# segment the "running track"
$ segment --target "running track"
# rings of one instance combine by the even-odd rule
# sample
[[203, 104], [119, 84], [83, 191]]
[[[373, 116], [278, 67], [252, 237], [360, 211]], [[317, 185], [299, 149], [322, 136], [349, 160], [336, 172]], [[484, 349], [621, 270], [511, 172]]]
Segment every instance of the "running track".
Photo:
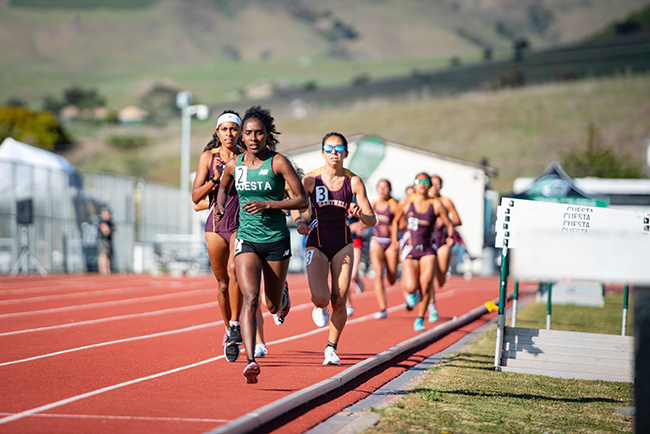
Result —
[[[285, 325], [277, 327], [267, 311], [265, 329], [269, 355], [259, 361], [262, 371], [257, 384], [249, 386], [242, 375], [246, 354], [235, 363], [225, 362], [221, 345], [224, 330], [216, 300], [215, 280], [212, 276], [184, 277], [129, 275], [76, 275], [0, 277], [0, 433], [109, 433], [122, 432], [155, 433], [202, 433], [218, 427], [255, 409], [328, 378], [363, 360], [416, 335], [412, 328], [414, 313], [405, 311], [399, 284], [388, 288], [389, 316], [384, 320], [375, 320], [373, 315], [377, 308], [372, 282], [366, 279], [364, 294], [352, 294], [356, 313], [349, 319], [338, 350], [342, 366], [322, 366], [323, 350], [327, 341], [327, 328], [317, 329], [310, 318], [312, 308], [305, 275], [291, 274], [289, 280], [293, 307]], [[307, 411], [282, 426], [281, 433], [302, 432], [367, 395], [408, 368], [450, 345], [495, 316], [493, 312], [403, 360], [399, 361]], [[436, 298], [442, 323], [498, 297], [498, 277], [476, 278], [466, 281], [454, 275]]]

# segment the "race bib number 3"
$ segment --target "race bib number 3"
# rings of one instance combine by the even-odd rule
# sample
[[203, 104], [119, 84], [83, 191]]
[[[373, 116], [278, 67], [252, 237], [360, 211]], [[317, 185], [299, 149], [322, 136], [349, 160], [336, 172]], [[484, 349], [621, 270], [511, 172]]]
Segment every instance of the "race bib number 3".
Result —
[[324, 202], [329, 200], [329, 193], [328, 189], [324, 186], [317, 186], [315, 189], [316, 202]]
[[407, 221], [407, 228], [410, 230], [414, 231], [418, 229], [419, 225], [419, 218], [409, 217]]
[[313, 256], [314, 251], [313, 249], [311, 250], [306, 251], [305, 262], [305, 266], [309, 266], [311, 263]]

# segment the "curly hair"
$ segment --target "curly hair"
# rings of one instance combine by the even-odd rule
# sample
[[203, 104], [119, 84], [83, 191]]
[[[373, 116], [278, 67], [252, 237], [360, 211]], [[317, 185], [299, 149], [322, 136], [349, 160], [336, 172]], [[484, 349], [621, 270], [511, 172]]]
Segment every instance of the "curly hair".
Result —
[[273, 117], [270, 113], [270, 110], [261, 108], [263, 107], [257, 105], [249, 108], [246, 112], [242, 121], [242, 127], [247, 120], [252, 118], [260, 120], [264, 125], [267, 135], [267, 145], [273, 150], [275, 150], [279, 142], [276, 136], [282, 134], [276, 130]]
[[[206, 145], [203, 150], [204, 152], [219, 147], [221, 144], [220, 140], [216, 131], [215, 131], [212, 136], [210, 140]], [[225, 110], [221, 113], [220, 117], [223, 114], [229, 113], [234, 114], [241, 118], [241, 116], [236, 111], [232, 110]], [[240, 134], [239, 143], [241, 146], [241, 136]]]

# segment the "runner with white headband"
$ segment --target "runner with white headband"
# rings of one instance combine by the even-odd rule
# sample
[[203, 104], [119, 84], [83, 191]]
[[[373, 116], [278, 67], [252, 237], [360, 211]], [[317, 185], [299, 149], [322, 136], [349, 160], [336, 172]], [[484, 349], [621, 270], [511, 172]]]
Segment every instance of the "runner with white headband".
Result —
[[239, 321], [242, 302], [242, 298], [235, 274], [233, 250], [238, 221], [238, 213], [239, 209], [237, 192], [234, 188], [230, 190], [223, 218], [217, 219], [215, 213], [215, 200], [225, 164], [243, 151], [241, 144], [241, 119], [237, 113], [227, 109], [218, 118], [215, 132], [199, 158], [192, 194], [195, 210], [210, 208], [205, 227], [205, 234], [211, 266], [218, 283], [218, 302], [226, 328], [222, 343], [227, 362], [236, 362], [240, 353], [239, 345], [243, 343]]

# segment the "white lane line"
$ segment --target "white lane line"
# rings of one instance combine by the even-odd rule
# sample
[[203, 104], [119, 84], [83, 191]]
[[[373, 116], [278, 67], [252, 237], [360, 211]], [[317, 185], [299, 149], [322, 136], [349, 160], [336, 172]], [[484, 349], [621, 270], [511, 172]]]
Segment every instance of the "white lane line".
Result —
[[[189, 418], [177, 417], [154, 417], [132, 416], [91, 415], [69, 414], [60, 414], [47, 413], [43, 414], [35, 414], [31, 417], [48, 418], [82, 419], [120, 420], [134, 421], [175, 422], [186, 422], [209, 423], [225, 423], [231, 421], [227, 419]], [[13, 414], [11, 413], [4, 413], [0, 412], [1, 417]]]
[[223, 325], [223, 321], [215, 321], [217, 322], [206, 323], [179, 329], [172, 330], [145, 335], [138, 336], [110, 341], [87, 345], [45, 354], [18, 360], [0, 363], [0, 367], [15, 364], [27, 362], [70, 353], [100, 347], [111, 345], [136, 341], [145, 339], [154, 338], [198, 330], [214, 326]]
[[[179, 372], [196, 367], [222, 359], [225, 356], [221, 355], [159, 373], [147, 376], [106, 387], [41, 406], [8, 416], [0, 419], [0, 424], [4, 424], [50, 410], [77, 401], [95, 396], [110, 391]], [[311, 330], [311, 331], [267, 343], [267, 346], [295, 340], [299, 339], [319, 333], [329, 332], [329, 327], [324, 327]], [[374, 319], [374, 313], [372, 314], [357, 318], [347, 322], [350, 324], [354, 324]], [[403, 303], [388, 309], [389, 313], [403, 308]], [[306, 303], [307, 306], [312, 303]]]
[[[47, 301], [48, 300], [60, 300], [72, 298], [78, 298], [91, 296], [110, 295], [132, 292], [144, 289], [149, 289], [153, 291], [158, 291], [162, 288], [143, 285], [144, 286], [138, 286], [122, 287], [114, 289], [102, 289], [85, 292], [78, 292], [38, 296], [18, 299], [0, 300], [0, 305], [4, 305], [24, 303]], [[204, 285], [191, 285], [194, 286], [199, 286], [203, 289], [206, 289]]]
[[37, 407], [2, 418], [0, 418], [0, 424], [4, 424], [53, 409], [74, 402], [124, 387], [136, 384], [186, 370], [213, 362], [225, 357], [221, 355], [218, 356], [166, 371], [124, 382], [102, 388], [55, 402]]
[[34, 332], [62, 329], [84, 325], [88, 325], [119, 320], [154, 316], [187, 311], [203, 309], [216, 306], [219, 304], [215, 301], [196, 305], [192, 305], [178, 308], [172, 308], [142, 313], [118, 316], [104, 318], [56, 325], [52, 326], [48, 326], [30, 329], [25, 329], [0, 333], [0, 337], [4, 336], [8, 336]]
[[[19, 288], [0, 290], [0, 295], [23, 294], [53, 290], [81, 288], [85, 288], [91, 285], [95, 287], [102, 287], [113, 288], [117, 284], [121, 285], [128, 284], [135, 284], [141, 287], [164, 286], [175, 285], [179, 282], [171, 281], [164, 279], [150, 277], [149, 280], [139, 279], [133, 279], [114, 281], [103, 280], [101, 281], [85, 278], [77, 279], [69, 278], [58, 280], [41, 280], [37, 282], [21, 282], [22, 286], [31, 283], [35, 286], [23, 286]], [[0, 279], [3, 284], [12, 284], [15, 282]], [[202, 281], [196, 281], [196, 283], [206, 283]]]
[[19, 312], [4, 314], [0, 314], [0, 318], [10, 318], [26, 316], [53, 313], [58, 312], [73, 311], [94, 308], [120, 306], [121, 305], [164, 300], [201, 294], [208, 292], [213, 292], [209, 289], [200, 289], [196, 290], [186, 291], [167, 294], [133, 298], [110, 301], [60, 307], [47, 309]]

